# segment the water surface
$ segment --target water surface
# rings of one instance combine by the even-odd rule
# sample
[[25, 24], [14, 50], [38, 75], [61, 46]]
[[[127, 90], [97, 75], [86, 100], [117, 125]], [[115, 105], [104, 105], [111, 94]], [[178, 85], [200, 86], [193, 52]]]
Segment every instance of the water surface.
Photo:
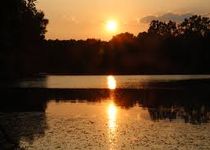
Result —
[[[109, 76], [102, 75], [92, 76], [94, 75], [88, 76], [74, 76], [54, 75], [50, 75], [46, 76], [42, 77], [44, 78], [33, 80], [35, 79], [21, 81], [18, 85], [21, 87], [25, 87], [52, 88], [58, 88], [79, 89], [91, 89], [89, 88], [98, 89], [106, 89], [108, 88], [107, 83], [107, 77]], [[167, 82], [165, 83], [178, 81], [193, 80], [203, 80], [207, 79], [210, 80], [210, 75], [126, 75], [116, 75], [114, 77], [117, 83], [117, 88], [144, 88], [148, 83]]]
[[2, 101], [0, 117], [0, 148], [8, 148], [41, 149], [210, 149], [210, 123], [210, 99], [209, 76], [199, 76], [114, 76], [110, 77], [104, 76], [49, 76], [43, 79], [24, 80], [18, 83], [20, 87], [16, 86], [11, 88], [2, 89], [1, 97]]

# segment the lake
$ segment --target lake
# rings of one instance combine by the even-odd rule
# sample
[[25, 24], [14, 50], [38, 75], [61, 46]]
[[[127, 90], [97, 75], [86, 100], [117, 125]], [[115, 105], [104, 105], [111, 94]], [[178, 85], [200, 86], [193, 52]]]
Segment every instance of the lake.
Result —
[[210, 75], [178, 75], [126, 76], [63, 76], [49, 76], [33, 79], [25, 79], [1, 88], [0, 125], [0, 149], [65, 149], [117, 149], [201, 149], [210, 149]]

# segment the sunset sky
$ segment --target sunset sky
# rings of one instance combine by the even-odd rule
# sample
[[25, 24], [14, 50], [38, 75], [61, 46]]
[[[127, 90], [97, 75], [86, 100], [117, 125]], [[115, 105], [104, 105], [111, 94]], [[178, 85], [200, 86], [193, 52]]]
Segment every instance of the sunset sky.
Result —
[[[38, 0], [36, 4], [38, 8], [44, 12], [49, 21], [47, 28], [48, 31], [46, 35], [47, 39], [80, 39], [95, 38], [105, 40], [110, 40], [112, 36], [118, 33], [127, 32], [132, 33], [136, 35], [140, 32], [146, 30], [148, 27], [148, 23], [153, 19], [159, 19], [165, 21], [171, 19], [175, 21], [180, 21], [184, 18], [192, 15], [193, 14], [200, 14], [206, 16], [210, 16], [210, 0], [143, 0]], [[116, 25], [112, 23], [115, 29], [107, 29], [107, 22], [111, 21], [115, 21]]]

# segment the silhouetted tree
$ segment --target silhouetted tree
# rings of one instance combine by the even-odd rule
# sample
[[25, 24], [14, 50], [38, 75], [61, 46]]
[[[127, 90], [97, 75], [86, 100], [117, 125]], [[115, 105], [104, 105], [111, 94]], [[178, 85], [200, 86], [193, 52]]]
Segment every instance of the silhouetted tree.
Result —
[[157, 35], [165, 37], [172, 36], [176, 33], [177, 27], [175, 22], [169, 21], [168, 23], [159, 21], [157, 20], [153, 20], [150, 25], [149, 30], [148, 28], [148, 33], [154, 36], [155, 35]]
[[179, 26], [178, 31], [179, 29], [179, 34], [185, 35], [186, 36], [190, 36], [194, 35], [198, 37], [202, 36], [203, 37], [207, 36], [208, 34], [209, 36], [210, 30], [210, 19], [207, 17], [203, 17], [196, 15], [193, 16], [189, 18], [186, 18]]
[[1, 41], [0, 64], [5, 76], [16, 77], [23, 77], [40, 73], [40, 72], [53, 73], [86, 74], [195, 74], [210, 73], [210, 47], [209, 43], [210, 39], [210, 18], [195, 15], [185, 19], [182, 23], [177, 23], [172, 21], [164, 22], [156, 20], [152, 21], [147, 32], [141, 32], [136, 36], [128, 32], [115, 35], [111, 40], [107, 42], [95, 39], [79, 40], [44, 40], [44, 36], [46, 31], [46, 26], [48, 22], [44, 17], [43, 12], [37, 11], [35, 4], [35, 0], [8, 0], [1, 7], [1, 13], [3, 21], [0, 28], [1, 36]]
[[[0, 60], [2, 65], [1, 68], [2, 72], [4, 72], [7, 77], [21, 76], [27, 72], [25, 69], [28, 64], [33, 64], [28, 60], [31, 60], [35, 50], [38, 51], [39, 47], [38, 47], [44, 39], [44, 36], [46, 32], [46, 27], [48, 20], [44, 18], [44, 14], [42, 11], [38, 11], [35, 6], [35, 0], [8, 0], [1, 3], [0, 8], [1, 20], [0, 34], [1, 32], [1, 53], [0, 51], [1, 56]], [[33, 66], [28, 66], [29, 68]]]

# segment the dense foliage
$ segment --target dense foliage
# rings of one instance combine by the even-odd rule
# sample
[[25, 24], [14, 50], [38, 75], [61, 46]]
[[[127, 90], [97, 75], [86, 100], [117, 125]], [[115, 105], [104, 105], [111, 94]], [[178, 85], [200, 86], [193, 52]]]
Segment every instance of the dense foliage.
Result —
[[130, 33], [122, 33], [115, 36], [108, 42], [93, 39], [74, 41], [76, 40], [59, 41], [61, 40], [49, 40], [45, 42], [44, 49], [48, 56], [46, 62], [47, 66], [44, 70], [49, 73], [69, 73], [78, 74], [82, 73], [87, 74], [107, 74], [111, 73], [116, 74], [187, 74], [210, 73], [210, 18], [195, 15], [189, 18], [187, 18], [182, 22], [178, 24], [171, 21], [167, 22], [163, 22], [156, 20], [152, 21], [147, 32], [138, 33], [137, 37]]
[[31, 71], [28, 71], [31, 66], [31, 64], [36, 63], [36, 59], [33, 54], [41, 53], [36, 50], [40, 49], [40, 46], [43, 41], [45, 37], [46, 27], [48, 20], [44, 18], [44, 14], [42, 11], [38, 11], [35, 6], [35, 0], [7, 0], [2, 2], [0, 6], [1, 23], [0, 32], [1, 33], [0, 40], [0, 62], [1, 76], [8, 78], [18, 77], [24, 76]]
[[1, 76], [7, 78], [16, 78], [36, 75], [41, 73], [76, 74], [197, 74], [210, 73], [210, 18], [195, 15], [186, 19], [180, 23], [172, 22], [174, 21], [163, 22], [156, 20], [152, 21], [147, 32], [141, 32], [136, 36], [130, 33], [122, 33], [114, 36], [111, 40], [107, 42], [95, 39], [79, 40], [45, 40], [44, 37], [48, 20], [44, 18], [44, 13], [36, 9], [35, 4], [35, 0], [8, 0], [0, 5], [0, 12], [2, 20], [0, 31], [1, 35], [0, 68], [2, 73]]

